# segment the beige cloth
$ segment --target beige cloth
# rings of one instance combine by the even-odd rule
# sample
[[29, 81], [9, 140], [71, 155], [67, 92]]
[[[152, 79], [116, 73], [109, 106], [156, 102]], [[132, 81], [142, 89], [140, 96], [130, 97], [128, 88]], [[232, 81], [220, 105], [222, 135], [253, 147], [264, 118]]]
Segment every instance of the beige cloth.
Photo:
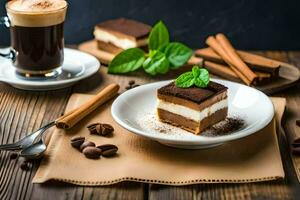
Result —
[[[105, 185], [112, 184], [123, 181], [132, 181], [163, 184], [170, 185], [183, 185], [199, 183], [208, 183], [251, 182], [272, 180], [284, 177], [284, 173], [277, 140], [275, 124], [274, 120], [266, 127], [262, 130], [246, 138], [227, 143], [218, 147], [204, 150], [185, 150], [172, 148], [162, 145], [157, 142], [133, 134], [119, 126], [112, 118], [110, 112], [111, 101], [96, 110], [72, 129], [67, 132], [57, 129], [54, 132], [50, 140], [46, 154], [33, 180], [34, 183], [41, 183], [51, 180], [55, 180], [67, 182], [79, 185]], [[94, 141], [97, 145], [109, 143], [117, 145], [119, 148], [118, 156], [111, 158], [101, 158], [97, 160], [86, 159], [80, 152], [70, 146], [70, 138], [75, 135], [80, 135], [84, 136], [89, 140]], [[111, 123], [115, 128], [115, 132], [113, 136], [109, 138], [94, 135], [90, 135], [86, 127], [89, 124], [95, 122]], [[89, 98], [91, 95], [75, 94], [70, 98], [67, 108], [67, 111], [78, 106]], [[276, 109], [277, 119], [281, 118], [285, 105], [285, 99], [279, 98], [272, 98]]]

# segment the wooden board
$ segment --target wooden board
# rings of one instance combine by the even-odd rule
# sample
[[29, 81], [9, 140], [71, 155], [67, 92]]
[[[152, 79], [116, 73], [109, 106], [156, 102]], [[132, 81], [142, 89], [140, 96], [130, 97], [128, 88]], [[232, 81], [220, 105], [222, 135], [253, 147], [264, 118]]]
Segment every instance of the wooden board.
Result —
[[267, 84], [261, 86], [257, 86], [256, 88], [266, 93], [267, 94], [272, 94], [276, 92], [278, 92], [292, 86], [296, 84], [300, 77], [300, 73], [299, 69], [295, 66], [287, 63], [281, 62], [279, 72], [279, 78], [278, 78]]
[[[277, 92], [292, 86], [299, 80], [300, 76], [300, 72], [298, 68], [291, 64], [279, 61], [278, 62], [280, 63], [281, 67], [279, 71], [279, 78], [274, 80], [271, 82], [264, 85], [258, 86], [255, 87], [260, 90], [269, 95]], [[115, 55], [107, 52], [102, 51], [97, 48], [97, 43], [95, 40], [91, 40], [83, 43], [78, 46], [80, 50], [91, 54], [98, 58], [100, 62], [106, 65], [112, 60]], [[217, 76], [213, 76], [217, 78], [219, 77]], [[188, 69], [190, 68], [185, 68]]]

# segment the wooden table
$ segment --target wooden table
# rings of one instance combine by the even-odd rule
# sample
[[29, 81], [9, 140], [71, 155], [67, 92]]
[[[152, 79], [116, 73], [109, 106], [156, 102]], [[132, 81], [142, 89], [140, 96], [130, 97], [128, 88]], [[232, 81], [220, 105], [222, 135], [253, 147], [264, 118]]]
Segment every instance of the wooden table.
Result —
[[[64, 199], [152, 199], [295, 199], [300, 197], [300, 186], [297, 180], [289, 155], [287, 145], [284, 139], [280, 137], [280, 145], [286, 176], [285, 180], [268, 182], [243, 184], [202, 184], [179, 187], [164, 186], [160, 185], [126, 182], [114, 185], [102, 187], [82, 187], [56, 182], [51, 182], [44, 184], [32, 184], [31, 181], [38, 167], [38, 161], [32, 165], [31, 170], [24, 171], [19, 168], [17, 160], [10, 160], [8, 152], [0, 152], [0, 199], [51, 199], [55, 200]], [[53, 120], [62, 114], [70, 95], [75, 92], [82, 93], [95, 93], [110, 82], [116, 82], [120, 84], [123, 93], [129, 80], [134, 79], [138, 85], [159, 80], [173, 78], [177, 76], [179, 72], [172, 72], [167, 75], [153, 78], [145, 74], [126, 76], [107, 75], [107, 68], [101, 67], [99, 73], [79, 83], [73, 87], [56, 91], [42, 92], [32, 92], [15, 89], [5, 84], [0, 83], [0, 144], [15, 141], [23, 137], [28, 133]], [[286, 131], [292, 130], [295, 118], [300, 118], [300, 83], [295, 86], [273, 96], [287, 97], [287, 106], [284, 125]], [[300, 52], [256, 52], [272, 58], [288, 62], [300, 66]]]

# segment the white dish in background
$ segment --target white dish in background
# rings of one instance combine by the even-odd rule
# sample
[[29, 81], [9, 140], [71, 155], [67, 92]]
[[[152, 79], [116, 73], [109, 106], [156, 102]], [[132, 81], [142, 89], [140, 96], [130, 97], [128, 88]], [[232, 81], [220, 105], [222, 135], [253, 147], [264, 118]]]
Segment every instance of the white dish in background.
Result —
[[98, 71], [100, 66], [100, 62], [93, 56], [83, 52], [74, 49], [64, 48], [64, 62], [61, 68], [62, 72], [61, 74], [54, 78], [44, 79], [25, 79], [16, 74], [15, 69], [9, 59], [0, 58], [0, 81], [7, 83], [16, 88], [27, 90], [43, 91], [44, 90], [53, 90], [68, 87], [83, 79], [84, 79], [92, 75]]
[[127, 91], [119, 96], [112, 104], [111, 112], [113, 117], [116, 122], [126, 129], [136, 134], [159, 142], [166, 145], [179, 148], [194, 149], [208, 148], [220, 145], [226, 142], [245, 137], [258, 131], [266, 126], [272, 119], [274, 115], [274, 108], [270, 99], [263, 93], [253, 88], [240, 84], [224, 80], [212, 79], [212, 80], [228, 87], [228, 95], [229, 117], [240, 117], [245, 121], [245, 125], [240, 129], [229, 134], [211, 137], [201, 135], [195, 135], [178, 128], [175, 128], [170, 125], [165, 125], [172, 127], [171, 132], [161, 132], [156, 129], [154, 125], [147, 125], [147, 120], [151, 119], [159, 124], [160, 122], [155, 118], [156, 100], [156, 93], [157, 89], [169, 83], [171, 81], [165, 81], [148, 84], [137, 87]]

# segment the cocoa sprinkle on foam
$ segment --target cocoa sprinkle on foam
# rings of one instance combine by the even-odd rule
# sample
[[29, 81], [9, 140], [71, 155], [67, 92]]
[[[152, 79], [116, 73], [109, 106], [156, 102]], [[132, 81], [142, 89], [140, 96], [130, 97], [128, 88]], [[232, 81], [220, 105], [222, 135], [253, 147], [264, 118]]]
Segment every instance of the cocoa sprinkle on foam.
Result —
[[38, 8], [45, 9], [53, 6], [53, 2], [47, 1], [41, 1], [36, 3], [30, 6], [33, 8]]

